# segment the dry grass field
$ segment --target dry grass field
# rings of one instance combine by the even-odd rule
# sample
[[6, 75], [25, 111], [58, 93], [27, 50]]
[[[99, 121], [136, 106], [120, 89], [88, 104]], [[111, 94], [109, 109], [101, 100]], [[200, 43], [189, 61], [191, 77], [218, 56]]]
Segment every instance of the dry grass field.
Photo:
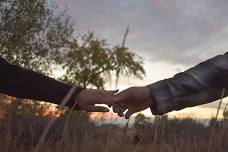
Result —
[[[107, 124], [99, 126], [93, 122], [84, 114], [77, 112], [73, 112], [71, 115], [67, 114], [57, 118], [55, 122], [50, 129], [45, 140], [38, 148], [38, 152], [184, 152], [228, 152], [228, 129], [216, 126], [208, 127], [191, 119], [173, 120], [159, 119], [153, 122], [139, 125], [135, 125], [131, 127], [121, 127], [114, 125]], [[53, 119], [50, 115], [45, 117], [41, 116], [30, 115], [12, 110], [12, 106], [4, 106], [4, 103], [1, 107], [1, 111], [5, 116], [1, 118], [0, 129], [0, 152], [30, 152], [34, 151], [42, 133], [49, 121]]]

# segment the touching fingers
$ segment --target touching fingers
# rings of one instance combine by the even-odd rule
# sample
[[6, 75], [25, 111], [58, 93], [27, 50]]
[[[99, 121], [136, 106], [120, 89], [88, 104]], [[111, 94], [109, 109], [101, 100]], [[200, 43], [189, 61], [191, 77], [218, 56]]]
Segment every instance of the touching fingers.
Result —
[[113, 105], [112, 109], [113, 107], [113, 112], [118, 113], [123, 113], [126, 109], [126, 107], [122, 104], [123, 103], [117, 102]]
[[102, 93], [98, 94], [95, 94], [93, 99], [96, 100], [96, 104], [100, 104], [113, 105], [117, 100], [115, 95], [106, 93]]
[[124, 113], [126, 110], [125, 106], [122, 105], [122, 103], [115, 103], [112, 108], [114, 110], [112, 111], [118, 114], [118, 116], [123, 117], [124, 115]]

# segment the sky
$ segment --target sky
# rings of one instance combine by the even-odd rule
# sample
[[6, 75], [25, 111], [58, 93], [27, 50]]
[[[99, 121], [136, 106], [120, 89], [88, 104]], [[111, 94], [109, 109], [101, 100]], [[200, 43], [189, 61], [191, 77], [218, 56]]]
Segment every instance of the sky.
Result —
[[[145, 65], [146, 75], [143, 80], [138, 80], [134, 78], [121, 77], [119, 84], [121, 90], [131, 86], [137, 86], [146, 85], [172, 76], [177, 73], [185, 70], [205, 60], [220, 54], [224, 54], [228, 47], [228, 18], [228, 0], [193, 0], [189, 1], [171, 0], [56, 0], [57, 3], [61, 8], [68, 7], [68, 13], [75, 22], [75, 32], [83, 34], [93, 30], [97, 36], [102, 39], [107, 39], [110, 45], [121, 44], [125, 30], [129, 25], [130, 29], [130, 32], [127, 39], [126, 45], [130, 50], [143, 57], [145, 61]], [[200, 107], [202, 109], [201, 114], [210, 113], [210, 108], [217, 106], [216, 101], [215, 103]], [[105, 86], [112, 88], [112, 86], [107, 85]], [[208, 114], [210, 118], [212, 116]]]

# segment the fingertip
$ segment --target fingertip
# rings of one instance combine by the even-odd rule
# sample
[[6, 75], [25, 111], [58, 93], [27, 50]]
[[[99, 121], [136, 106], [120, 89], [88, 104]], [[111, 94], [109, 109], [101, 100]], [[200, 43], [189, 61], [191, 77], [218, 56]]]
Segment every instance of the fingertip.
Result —
[[116, 105], [112, 106], [112, 109], [114, 113], [117, 113], [118, 111], [118, 109]]
[[120, 112], [118, 114], [119, 117], [124, 117], [124, 113]]
[[125, 115], [125, 118], [128, 119], [132, 116], [134, 112], [130, 111], [127, 111]]
[[115, 89], [117, 90], [113, 90], [113, 93], [118, 93], [119, 91], [119, 89]]
[[128, 119], [132, 116], [126, 116], [125, 114], [125, 119]]

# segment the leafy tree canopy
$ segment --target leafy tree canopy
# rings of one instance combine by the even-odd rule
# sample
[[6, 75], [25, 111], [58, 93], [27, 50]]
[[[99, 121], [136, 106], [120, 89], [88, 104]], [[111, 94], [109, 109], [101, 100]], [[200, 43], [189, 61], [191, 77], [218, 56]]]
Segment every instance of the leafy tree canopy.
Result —
[[[142, 58], [131, 52], [124, 45], [111, 48], [107, 45], [106, 40], [101, 40], [96, 37], [93, 32], [83, 35], [78, 38], [74, 38], [73, 34], [74, 30], [74, 24], [71, 19], [65, 12], [56, 11], [58, 7], [52, 1], [40, 0], [12, 0], [8, 2], [0, 2], [0, 55], [12, 63], [22, 66], [22, 67], [46, 74], [51, 74], [53, 66], [60, 65], [66, 69], [66, 72], [61, 80], [68, 83], [74, 83], [79, 84], [86, 88], [89, 85], [99, 88], [103, 88], [105, 83], [111, 76], [111, 74], [115, 74], [118, 81], [120, 74], [140, 78], [145, 74], [143, 67], [143, 62]], [[128, 29], [123, 42], [125, 44]]]
[[0, 55], [12, 63], [22, 66], [22, 67], [44, 73], [50, 73], [51, 69], [51, 64], [56, 63], [60, 63], [62, 54], [65, 52], [69, 41], [72, 39], [73, 27], [73, 22], [71, 22], [70, 17], [64, 12], [59, 13], [52, 11], [57, 9], [57, 6], [50, 1], [42, 0], [12, 0], [9, 2], [0, 2]]
[[71, 83], [75, 83], [79, 84], [84, 87], [86, 87], [89, 85], [95, 86], [97, 88], [103, 88], [106, 81], [106, 77], [110, 79], [112, 73], [115, 73], [118, 79], [120, 74], [126, 75], [128, 76], [132, 75], [138, 78], [142, 78], [145, 73], [143, 66], [143, 62], [142, 58], [133, 53], [128, 50], [128, 48], [117, 46], [113, 48], [108, 47], [106, 40], [101, 40], [95, 37], [93, 32], [89, 32], [88, 34], [83, 35], [80, 39], [80, 44], [76, 40], [71, 43], [71, 48], [64, 61], [64, 66], [67, 72], [63, 77], [62, 80]]

